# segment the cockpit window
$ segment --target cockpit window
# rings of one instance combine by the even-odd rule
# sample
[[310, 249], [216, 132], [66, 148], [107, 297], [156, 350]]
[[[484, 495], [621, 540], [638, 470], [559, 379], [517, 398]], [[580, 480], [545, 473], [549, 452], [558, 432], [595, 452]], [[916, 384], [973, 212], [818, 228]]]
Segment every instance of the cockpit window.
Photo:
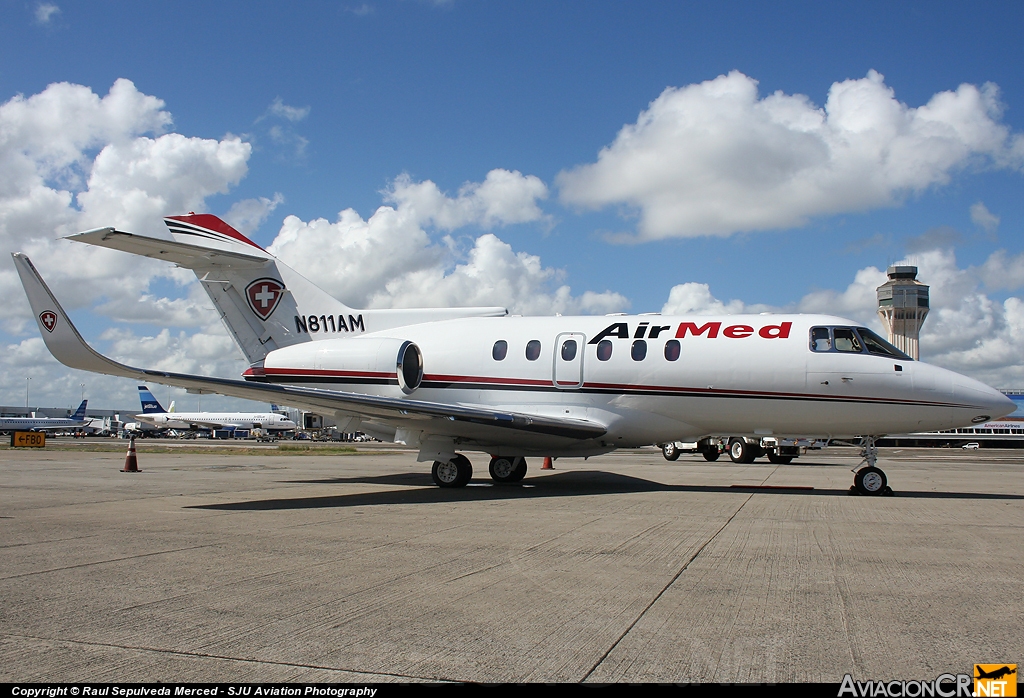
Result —
[[826, 352], [831, 350], [831, 341], [829, 328], [825, 327], [815, 327], [811, 329], [811, 350], [817, 352]]
[[862, 327], [853, 328], [849, 327], [813, 327], [810, 331], [810, 350], [816, 352], [835, 352], [867, 354], [909, 361], [914, 360], [869, 329]]
[[854, 353], [862, 353], [862, 345], [852, 328], [833, 328], [834, 345], [836, 350], [841, 352]]
[[869, 329], [858, 326], [857, 331], [870, 354], [905, 360], [912, 360], [910, 356], [901, 351]]

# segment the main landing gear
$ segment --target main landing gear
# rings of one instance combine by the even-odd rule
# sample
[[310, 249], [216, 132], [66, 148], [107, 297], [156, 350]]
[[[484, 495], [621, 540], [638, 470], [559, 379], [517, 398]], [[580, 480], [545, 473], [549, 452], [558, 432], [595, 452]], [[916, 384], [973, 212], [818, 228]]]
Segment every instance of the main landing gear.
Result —
[[[465, 487], [472, 477], [473, 469], [468, 457], [457, 453], [450, 461], [437, 461], [433, 463], [431, 475], [435, 484], [444, 488], [452, 488]], [[522, 457], [507, 457], [499, 456], [491, 459], [489, 466], [489, 474], [495, 483], [515, 483], [520, 481], [524, 478], [527, 471], [526, 459]]]
[[886, 474], [876, 466], [877, 456], [877, 448], [875, 444], [875, 437], [863, 437], [861, 441], [862, 448], [860, 468], [855, 470], [854, 484], [850, 490], [851, 494], [892, 496], [893, 490], [887, 484]]

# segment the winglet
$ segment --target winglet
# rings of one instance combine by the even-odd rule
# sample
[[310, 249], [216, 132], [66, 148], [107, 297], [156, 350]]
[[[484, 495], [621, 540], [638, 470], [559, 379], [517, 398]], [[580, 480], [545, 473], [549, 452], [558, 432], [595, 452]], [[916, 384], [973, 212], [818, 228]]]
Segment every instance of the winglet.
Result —
[[72, 368], [104, 374], [130, 377], [140, 375], [137, 370], [111, 360], [99, 354], [86, 343], [72, 323], [27, 256], [22, 253], [11, 253], [46, 347], [58, 361]]

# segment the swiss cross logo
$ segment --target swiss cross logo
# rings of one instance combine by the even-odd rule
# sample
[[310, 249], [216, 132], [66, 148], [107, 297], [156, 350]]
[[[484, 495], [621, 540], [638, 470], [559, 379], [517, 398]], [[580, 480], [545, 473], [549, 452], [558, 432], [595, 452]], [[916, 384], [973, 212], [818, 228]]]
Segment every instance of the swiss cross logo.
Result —
[[49, 310], [41, 313], [39, 317], [41, 323], [49, 333], [54, 330], [57, 321], [57, 317], [55, 313]]
[[285, 288], [280, 281], [270, 278], [263, 278], [252, 282], [246, 288], [246, 296], [249, 306], [261, 319], [266, 320], [274, 311], [282, 298]]

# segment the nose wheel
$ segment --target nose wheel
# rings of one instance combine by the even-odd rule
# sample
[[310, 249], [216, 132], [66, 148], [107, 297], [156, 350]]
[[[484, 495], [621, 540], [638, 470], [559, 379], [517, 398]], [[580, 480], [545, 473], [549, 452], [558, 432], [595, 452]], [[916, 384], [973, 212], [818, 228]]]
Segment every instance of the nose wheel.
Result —
[[863, 467], [855, 473], [854, 486], [858, 493], [866, 495], [878, 495], [885, 494], [887, 489], [891, 494], [892, 490], [887, 485], [887, 479], [883, 471], [876, 467]]
[[894, 491], [888, 486], [886, 475], [880, 468], [876, 467], [877, 457], [877, 450], [874, 437], [863, 437], [862, 442], [861, 463], [865, 466], [855, 471], [854, 484], [850, 492], [869, 496], [892, 495]]

